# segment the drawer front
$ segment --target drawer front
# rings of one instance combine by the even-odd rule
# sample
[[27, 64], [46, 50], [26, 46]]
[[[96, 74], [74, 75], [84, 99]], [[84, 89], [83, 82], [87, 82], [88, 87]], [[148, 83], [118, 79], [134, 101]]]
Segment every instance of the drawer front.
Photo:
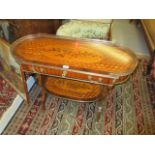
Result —
[[88, 82], [93, 83], [104, 85], [109, 85], [111, 86], [115, 84], [116, 83], [120, 83], [123, 79], [123, 81], [127, 78], [125, 77], [117, 79], [112, 78], [104, 77], [93, 75], [86, 73], [88, 74], [77, 72], [79, 71], [75, 72], [69, 70], [54, 68], [50, 68], [37, 66], [29, 65], [22, 65], [22, 69], [28, 72], [31, 72], [41, 74], [52, 76], [52, 75], [54, 76], [58, 76], [58, 77], [77, 80], [84, 81]]

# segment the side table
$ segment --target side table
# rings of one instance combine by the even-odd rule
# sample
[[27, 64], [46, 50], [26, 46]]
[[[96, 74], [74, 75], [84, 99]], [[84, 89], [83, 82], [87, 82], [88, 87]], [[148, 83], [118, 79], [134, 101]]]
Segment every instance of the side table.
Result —
[[[29, 35], [21, 38], [14, 42], [12, 48], [12, 52], [15, 57], [21, 66], [21, 71], [23, 82], [24, 87], [27, 98], [27, 102], [29, 103], [29, 99], [25, 77], [25, 73], [35, 73], [41, 75], [41, 79], [44, 78], [47, 80], [41, 80], [41, 86], [49, 91], [60, 96], [72, 98], [81, 101], [89, 101], [98, 97], [101, 94], [103, 86], [107, 90], [112, 87], [116, 84], [119, 84], [127, 80], [129, 76], [134, 70], [138, 63], [138, 61], [135, 54], [131, 51], [112, 44], [110, 42], [101, 40], [83, 39], [77, 39], [61, 37], [56, 36], [52, 35], [42, 34], [37, 34], [33, 35]], [[81, 96], [82, 87], [83, 91], [84, 97]], [[79, 93], [80, 95], [78, 97], [75, 93]], [[66, 94], [67, 90], [71, 92]], [[75, 88], [77, 90], [74, 92], [73, 90]], [[72, 90], [71, 86], [75, 87]], [[62, 87], [63, 85], [63, 89], [58, 89]], [[93, 96], [92, 98], [89, 96]]]

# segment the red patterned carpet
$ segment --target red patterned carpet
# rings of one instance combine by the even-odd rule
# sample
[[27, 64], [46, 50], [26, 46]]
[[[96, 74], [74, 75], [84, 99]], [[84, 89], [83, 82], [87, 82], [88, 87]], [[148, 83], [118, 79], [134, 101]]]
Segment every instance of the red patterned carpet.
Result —
[[21, 106], [12, 120], [6, 129], [2, 134], [34, 134], [41, 135], [39, 134], [54, 135], [66, 135], [64, 134], [72, 135], [76, 134], [85, 135], [101, 135], [105, 134], [124, 135], [134, 135], [155, 134], [155, 89], [153, 86], [153, 80], [150, 76], [144, 77], [142, 73], [146, 67], [147, 63], [146, 61], [141, 61], [137, 69], [127, 82], [123, 83], [122, 85], [118, 85], [114, 88], [112, 92], [103, 103], [103, 107], [100, 118], [101, 119], [97, 120], [97, 108], [100, 104], [98, 102], [94, 102], [87, 104], [80, 103], [71, 101], [54, 96], [48, 95], [46, 106], [46, 110], [44, 113], [41, 109], [40, 103], [41, 100], [40, 95], [41, 89], [35, 85], [30, 93], [31, 99], [33, 103], [32, 105], [28, 105], [25, 103]]
[[7, 109], [8, 109], [15, 98], [17, 94], [5, 80], [0, 76], [0, 120], [2, 116]]

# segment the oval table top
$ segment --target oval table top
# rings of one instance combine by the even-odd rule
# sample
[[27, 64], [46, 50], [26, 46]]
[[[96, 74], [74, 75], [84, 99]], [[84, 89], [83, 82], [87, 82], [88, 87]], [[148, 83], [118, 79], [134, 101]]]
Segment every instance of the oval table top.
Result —
[[16, 41], [12, 44], [12, 50], [13, 54], [17, 59], [21, 63], [27, 63], [38, 64], [48, 66], [54, 66], [82, 71], [91, 72], [101, 74], [112, 74], [122, 76], [127, 75], [133, 72], [137, 65], [138, 61], [136, 55], [131, 51], [127, 49], [122, 48], [107, 41], [100, 40], [86, 39], [78, 39], [59, 37], [51, 35], [43, 34], [35, 34], [33, 35], [29, 35], [21, 38]]

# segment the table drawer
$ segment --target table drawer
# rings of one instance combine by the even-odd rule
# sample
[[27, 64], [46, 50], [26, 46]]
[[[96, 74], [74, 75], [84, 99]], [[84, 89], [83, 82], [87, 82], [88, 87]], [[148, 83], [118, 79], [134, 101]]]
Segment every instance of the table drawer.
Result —
[[83, 81], [93, 83], [105, 85], [114, 85], [116, 82], [119, 83], [122, 81], [126, 80], [127, 79], [126, 75], [125, 77], [121, 77], [117, 79], [117, 78], [104, 77], [100, 76], [87, 72], [82, 72], [82, 73], [79, 71], [72, 71], [68, 69], [59, 68], [55, 67], [49, 67], [49, 68], [40, 66], [28, 65], [22, 65], [22, 69], [25, 71], [30, 72], [41, 74], [52, 76], [53, 74], [53, 76], [57, 76], [62, 78], [78, 80], [79, 81]]

